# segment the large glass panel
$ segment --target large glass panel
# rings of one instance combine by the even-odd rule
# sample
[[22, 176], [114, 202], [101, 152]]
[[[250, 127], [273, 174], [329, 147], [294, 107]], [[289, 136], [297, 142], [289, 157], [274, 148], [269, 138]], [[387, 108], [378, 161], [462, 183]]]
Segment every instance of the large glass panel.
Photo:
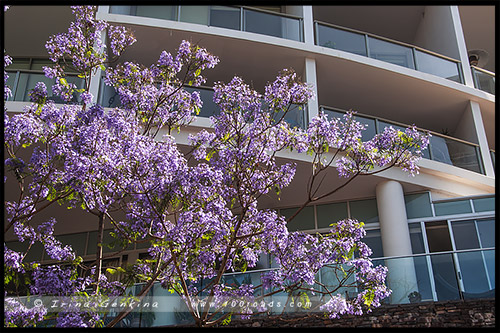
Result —
[[477, 220], [476, 223], [479, 235], [481, 246], [483, 248], [495, 247], [495, 220], [493, 219], [488, 219], [486, 220]]
[[369, 56], [372, 58], [409, 68], [413, 69], [415, 68], [413, 58], [412, 49], [408, 47], [382, 40], [371, 37], [368, 37], [369, 52]]
[[362, 131], [362, 141], [368, 141], [372, 139], [377, 133], [376, 132], [376, 123], [374, 119], [364, 117], [360, 116], [355, 116], [354, 119], [362, 124], [366, 125], [365, 130]]
[[168, 20], [177, 20], [177, 14], [178, 6], [159, 6], [145, 5], [141, 5], [136, 7], [136, 16], [146, 17], [153, 18]]
[[472, 249], [480, 247], [475, 225], [474, 220], [469, 221], [457, 221], [451, 223], [452, 227], [456, 250]]
[[429, 245], [429, 251], [433, 252], [452, 251], [452, 245], [447, 223], [444, 221], [439, 221], [437, 222], [427, 222], [425, 225], [428, 247]]
[[346, 113], [337, 111], [324, 108], [322, 108], [322, 110], [327, 116], [327, 117], [330, 121], [334, 118], [338, 118], [338, 119], [342, 120], [345, 114]]
[[475, 146], [447, 138], [445, 140], [447, 145], [451, 160], [453, 165], [462, 168], [479, 173], [481, 173], [481, 170], [479, 156], [477, 150]]
[[376, 199], [366, 199], [368, 200], [350, 201], [349, 204], [351, 217], [365, 223], [369, 223], [378, 222], [378, 212]]
[[426, 251], [425, 250], [422, 233], [420, 223], [411, 223], [409, 226], [410, 238], [412, 249], [412, 253], [414, 254], [418, 254], [423, 253]]
[[[270, 14], [246, 9], [243, 10], [244, 16], [244, 31], [253, 32], [261, 34], [273, 36], [278, 37], [285, 37], [285, 26], [286, 18], [281, 17], [277, 15]], [[297, 30], [298, 32], [298, 24], [296, 25]], [[297, 33], [295, 37], [299, 37]]]
[[316, 25], [317, 29], [317, 45], [344, 51], [365, 56], [367, 55], [366, 48], [365, 37], [364, 35], [318, 24]]
[[47, 78], [44, 74], [40, 74], [20, 73], [17, 89], [14, 96], [14, 101], [30, 101], [29, 92], [35, 87], [38, 82], [42, 82], [46, 84], [49, 99], [54, 99], [51, 88], [54, 83], [54, 79]]
[[[309, 230], [315, 228], [314, 215], [314, 206], [307, 206], [296, 216], [289, 222], [287, 224], [288, 231]], [[280, 209], [280, 214], [287, 218], [288, 218], [295, 214], [299, 207], [295, 207], [297, 208]]]
[[31, 67], [31, 59], [27, 58], [13, 58], [12, 61], [11, 66], [10, 64], [7, 68], [10, 70], [30, 69]]
[[469, 201], [470, 200], [460, 200], [458, 201], [453, 201], [434, 203], [434, 207], [436, 216], [451, 215], [468, 213], [472, 213], [471, 207]]
[[347, 205], [346, 201], [340, 203], [334, 203], [319, 205], [316, 206], [318, 228], [330, 228], [330, 224], [335, 223], [340, 220], [348, 218]]
[[[31, 247], [28, 253], [24, 258], [24, 262], [30, 262], [35, 261], [40, 262], [42, 259], [42, 255], [45, 251], [42, 244], [39, 242], [35, 242]], [[18, 241], [14, 241], [10, 242], [5, 242], [5, 245], [11, 250], [18, 252], [25, 253], [29, 245], [29, 241], [20, 242]]]
[[100, 88], [100, 95], [99, 97], [100, 103], [103, 107], [107, 107], [112, 108], [120, 106], [120, 98], [118, 93], [115, 89], [114, 87], [105, 84], [103, 78], [100, 82], [101, 87]]
[[479, 89], [487, 92], [493, 94], [495, 94], [495, 77], [485, 73], [479, 71], [473, 70], [476, 80], [478, 90]]
[[210, 11], [210, 25], [213, 26], [231, 29], [240, 30], [240, 8], [231, 7], [225, 6], [211, 6]]
[[489, 280], [490, 285], [492, 289], [495, 289], [495, 250], [490, 250], [488, 251], [483, 251], [483, 256], [485, 261], [486, 269], [488, 274]]
[[417, 65], [417, 70], [423, 72], [428, 73], [457, 82], [461, 83], [458, 65], [457, 63], [434, 55], [417, 50], [415, 50], [415, 54]]
[[496, 210], [495, 209], [495, 197], [490, 197], [486, 198], [482, 198], [474, 199], [472, 200], [474, 207], [475, 212], [492, 211]]
[[132, 13], [132, 7], [134, 6], [110, 6], [109, 11], [110, 13], [115, 14], [130, 15], [134, 15], [133, 11]]
[[180, 11], [180, 21], [184, 22], [208, 25], [209, 21], [209, 6], [181, 6]]
[[[490, 291], [487, 274], [480, 250], [475, 252], [466, 252], [457, 254], [464, 290], [464, 299], [473, 298], [478, 298], [487, 297]], [[493, 297], [494, 295], [489, 296]]]
[[383, 250], [381, 237], [379, 228], [378, 230], [367, 230], [365, 236], [362, 240], [372, 251], [373, 252], [371, 256], [372, 258], [383, 257]]
[[202, 107], [198, 116], [201, 117], [208, 117], [216, 115], [220, 113], [220, 109], [218, 105], [213, 101], [213, 96], [214, 92], [210, 89], [197, 87], [185, 87], [186, 90], [191, 93], [197, 90], [200, 94], [200, 97], [203, 102]]
[[7, 72], [8, 76], [9, 76], [5, 84], [5, 85], [11, 89], [11, 96], [7, 98], [7, 101], [12, 100], [15, 95], [15, 88], [14, 83], [15, 85], [16, 76], [19, 74], [16, 72]]
[[450, 158], [450, 153], [449, 153], [447, 144], [445, 138], [433, 135], [430, 139], [430, 145], [429, 147], [432, 153], [432, 158], [433, 160], [452, 165], [453, 164]]
[[[289, 124], [292, 128], [296, 127], [304, 129], [306, 128], [306, 106], [304, 105], [291, 104], [283, 118], [284, 111], [281, 110], [277, 112], [272, 112], [272, 117], [275, 122], [282, 119]], [[264, 109], [268, 108], [265, 105]]]
[[432, 211], [429, 194], [427, 193], [408, 194], [404, 196], [407, 218], [410, 219], [424, 217], [432, 217]]
[[[47, 59], [33, 59], [32, 62], [31, 66], [31, 70], [36, 70], [43, 71], [43, 67], [47, 66], [51, 68], [54, 63], [53, 62]], [[71, 66], [69, 69], [67, 69], [68, 72], [72, 72], [71, 70]]]
[[459, 289], [458, 284], [455, 267], [453, 261], [452, 254], [441, 254], [439, 255], [432, 255], [431, 259], [433, 274], [434, 281], [437, 297], [439, 301], [446, 300], [456, 300], [460, 299]]
[[58, 236], [57, 239], [61, 241], [63, 245], [70, 245], [72, 248], [76, 253], [76, 254], [81, 256], [85, 255], [85, 249], [87, 241], [87, 232], [82, 233], [72, 234]]
[[426, 301], [433, 301], [432, 289], [430, 281], [429, 269], [428, 264], [427, 258], [425, 256], [413, 257], [418, 287], [418, 292], [410, 298], [410, 302], [412, 302], [412, 298], [417, 300]]
[[404, 132], [406, 131], [407, 127], [402, 126], [391, 123], [385, 121], [379, 120], [378, 123], [378, 129], [379, 133], [382, 133], [386, 127], [392, 127], [397, 130]]

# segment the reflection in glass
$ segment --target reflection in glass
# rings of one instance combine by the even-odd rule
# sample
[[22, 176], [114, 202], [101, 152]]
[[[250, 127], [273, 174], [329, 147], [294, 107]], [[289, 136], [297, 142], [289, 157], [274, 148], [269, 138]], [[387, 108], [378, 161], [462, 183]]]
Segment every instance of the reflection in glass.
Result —
[[422, 217], [432, 217], [432, 211], [429, 194], [427, 192], [425, 193], [408, 194], [404, 196], [407, 218], [410, 219]]
[[369, 56], [372, 58], [409, 68], [415, 69], [413, 58], [412, 50], [411, 48], [389, 42], [371, 37], [368, 37], [369, 52]]
[[458, 65], [457, 63], [440, 57], [435, 56], [431, 54], [417, 50], [415, 50], [415, 54], [417, 65], [418, 70], [427, 73], [432, 74], [444, 78], [457, 82], [461, 83]]
[[297, 19], [279, 16], [272, 14], [255, 11], [245, 9], [243, 10], [244, 20], [244, 31], [253, 32], [261, 34], [290, 39], [300, 41], [300, 21]]
[[348, 52], [364, 56], [367, 56], [365, 39], [364, 35], [339, 29], [318, 24], [317, 27], [317, 37], [318, 39], [317, 44], [321, 46]]
[[473, 69], [473, 73], [475, 77], [475, 81], [478, 89], [485, 91], [492, 94], [495, 94], [495, 76], [490, 75], [486, 73]]
[[490, 290], [487, 275], [481, 252], [477, 251], [478, 252], [466, 252], [457, 254], [464, 290], [464, 298], [473, 298], [484, 297]]
[[[287, 227], [289, 231], [308, 230], [315, 228], [314, 213], [314, 206], [307, 206], [296, 216], [289, 222], [287, 223]], [[280, 214], [287, 219], [295, 214], [299, 207], [295, 207], [297, 208], [280, 209]]]
[[240, 30], [240, 9], [232, 7], [224, 6], [210, 6], [210, 26], [232, 29], [236, 30]]
[[369, 199], [365, 200], [351, 201], [349, 203], [351, 217], [365, 223], [369, 223], [378, 222], [378, 212], [376, 199]]
[[453, 234], [456, 250], [472, 249], [480, 247], [474, 220], [469, 221], [460, 221], [452, 222], [452, 226]]
[[183, 22], [194, 23], [199, 24], [208, 25], [209, 21], [209, 6], [181, 6], [180, 11], [180, 21]]
[[334, 223], [340, 220], [348, 218], [347, 206], [347, 202], [341, 202], [339, 203], [334, 203], [319, 205], [316, 206], [317, 218], [318, 228], [330, 228], [330, 224]]
[[486, 220], [480, 220], [476, 221], [477, 226], [481, 244], [481, 247], [484, 248], [495, 247], [495, 220], [493, 219], [490, 219]]
[[437, 296], [438, 300], [456, 300], [460, 299], [458, 283], [454, 265], [452, 255], [450, 254], [442, 254], [438, 255], [432, 255], [431, 258], [432, 268], [434, 275], [433, 277]]

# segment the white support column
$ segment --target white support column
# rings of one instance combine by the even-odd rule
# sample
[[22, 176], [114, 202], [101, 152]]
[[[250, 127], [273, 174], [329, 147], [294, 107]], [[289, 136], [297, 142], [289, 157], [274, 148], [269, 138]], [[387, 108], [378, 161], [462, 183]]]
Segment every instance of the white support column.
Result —
[[304, 29], [303, 27], [304, 35], [304, 43], [309, 44], [313, 45], [314, 43], [314, 22], [312, 6], [303, 6], [303, 21]]
[[462, 27], [460, 17], [459, 11], [457, 6], [450, 6], [452, 20], [460, 58], [464, 80], [464, 84], [470, 87], [474, 87], [474, 82], [473, 78], [468, 57], [468, 52]]
[[[376, 191], [377, 205], [380, 223], [380, 228], [384, 255], [385, 257], [396, 256], [412, 256], [412, 250], [405, 206], [403, 189], [399, 182], [391, 180], [387, 180], [377, 184]], [[391, 303], [396, 304], [409, 303], [409, 294], [418, 290], [415, 268], [412, 257], [407, 258], [387, 259], [384, 264], [388, 267], [387, 283], [389, 288], [392, 289]]]
[[307, 105], [308, 111], [308, 123], [319, 113], [319, 108], [317, 90], [316, 62], [315, 59], [309, 58], [305, 58], [305, 82], [312, 86], [314, 94], [314, 98], [309, 100]]
[[488, 143], [481, 114], [480, 107], [478, 103], [474, 101], [470, 101], [470, 107], [477, 137], [480, 152], [483, 163], [483, 165], [486, 176], [495, 177], [495, 173], [491, 157]]

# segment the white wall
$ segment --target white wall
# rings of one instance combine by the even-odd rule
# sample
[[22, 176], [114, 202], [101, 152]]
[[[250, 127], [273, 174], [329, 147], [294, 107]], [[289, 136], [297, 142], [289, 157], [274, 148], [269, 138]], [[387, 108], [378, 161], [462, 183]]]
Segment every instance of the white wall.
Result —
[[416, 32], [413, 44], [421, 47], [450, 57], [459, 60], [460, 56], [452, 16], [451, 8], [448, 6], [426, 6], [423, 19], [422, 19]]

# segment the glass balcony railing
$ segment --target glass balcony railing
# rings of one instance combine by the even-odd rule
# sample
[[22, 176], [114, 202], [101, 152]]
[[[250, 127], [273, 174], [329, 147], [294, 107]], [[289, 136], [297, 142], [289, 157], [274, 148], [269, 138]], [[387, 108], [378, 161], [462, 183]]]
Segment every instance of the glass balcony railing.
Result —
[[376, 59], [408, 68], [445, 78], [456, 82], [463, 83], [462, 75], [459, 61], [414, 46], [395, 41], [382, 37], [342, 27], [315, 21], [315, 31], [316, 45], [327, 47]]
[[492, 159], [493, 166], [495, 169], [495, 152], [494, 150], [490, 150], [491, 159]]
[[[430, 131], [424, 132], [430, 132], [432, 136], [427, 150], [423, 151], [423, 158], [429, 159], [455, 166], [479, 173], [484, 174], [484, 170], [478, 144], [472, 143]], [[363, 124], [367, 125], [366, 129], [362, 134], [362, 141], [370, 140], [374, 135], [383, 131], [385, 127], [391, 126], [396, 129], [404, 131], [409, 126], [399, 123], [385, 120], [365, 115], [356, 114], [355, 119]], [[338, 109], [322, 106], [321, 110], [330, 116], [342, 118], [346, 111]]]
[[[51, 87], [55, 84], [55, 79], [51, 79], [47, 77], [40, 71], [28, 70], [20, 70], [12, 71], [6, 70], [9, 76], [6, 85], [11, 88], [12, 94], [6, 101], [30, 101], [29, 92], [36, 87], [37, 82], [42, 82], [46, 84], [48, 95], [49, 95], [48, 99], [58, 103], [64, 104], [67, 103], [58, 96], [53, 95]], [[69, 83], [74, 83], [80, 90], [84, 85], [84, 80], [76, 75], [68, 75], [66, 78]], [[73, 101], [81, 102], [79, 94], [75, 92]]]
[[210, 5], [204, 6], [110, 6], [110, 13], [146, 17], [192, 23], [243, 31], [278, 37], [291, 40], [299, 41], [303, 41], [303, 24], [302, 18], [282, 13], [276, 13], [245, 7], [220, 6]]
[[471, 66], [474, 82], [476, 88], [487, 92], [491, 94], [495, 95], [495, 74], [486, 70]]
[[[218, 106], [213, 100], [213, 89], [209, 87], [185, 87], [186, 90], [191, 93], [195, 91], [199, 91], [203, 105], [198, 116], [208, 118], [216, 115], [220, 113], [220, 110]], [[305, 128], [307, 124], [307, 108], [296, 105], [291, 105], [290, 109], [287, 112], [283, 119], [293, 127]], [[120, 106], [120, 99], [118, 94], [114, 88], [106, 85], [102, 79], [101, 81], [100, 91], [98, 100], [100, 105], [111, 108]], [[283, 114], [282, 112], [274, 115], [274, 119], [278, 120], [282, 118]]]

